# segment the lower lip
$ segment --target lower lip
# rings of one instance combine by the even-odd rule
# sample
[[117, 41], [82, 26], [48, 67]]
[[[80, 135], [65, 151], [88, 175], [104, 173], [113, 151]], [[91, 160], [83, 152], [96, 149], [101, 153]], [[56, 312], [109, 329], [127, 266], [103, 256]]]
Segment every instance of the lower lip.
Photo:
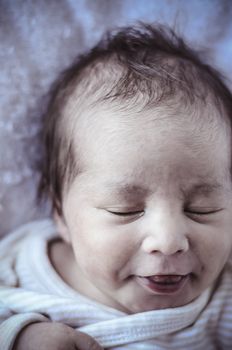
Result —
[[137, 276], [136, 279], [141, 286], [145, 288], [145, 289], [153, 292], [157, 294], [174, 294], [178, 292], [183, 288], [187, 281], [189, 277], [189, 275], [186, 275], [182, 277], [180, 281], [173, 283], [161, 283], [155, 282], [147, 277], [143, 277]]

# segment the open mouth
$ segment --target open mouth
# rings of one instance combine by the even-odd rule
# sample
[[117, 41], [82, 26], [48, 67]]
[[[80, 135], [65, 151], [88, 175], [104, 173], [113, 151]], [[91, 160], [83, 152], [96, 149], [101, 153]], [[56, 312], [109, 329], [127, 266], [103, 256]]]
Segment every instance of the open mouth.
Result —
[[188, 273], [187, 275], [158, 275], [150, 276], [146, 277], [138, 276], [136, 278], [139, 284], [146, 289], [159, 294], [168, 294], [175, 293], [182, 289], [184, 285], [189, 277]]

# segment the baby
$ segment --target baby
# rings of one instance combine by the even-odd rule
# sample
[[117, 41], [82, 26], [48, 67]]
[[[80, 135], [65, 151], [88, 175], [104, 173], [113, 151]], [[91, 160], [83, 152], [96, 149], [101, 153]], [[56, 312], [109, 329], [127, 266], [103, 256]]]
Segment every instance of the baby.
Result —
[[102, 349], [232, 349], [232, 273], [230, 261], [232, 246], [231, 120], [232, 115], [232, 96], [215, 70], [202, 62], [196, 53], [171, 31], [162, 27], [142, 25], [113, 32], [66, 70], [54, 86], [44, 122], [44, 135], [45, 153], [39, 193], [51, 197], [55, 225], [50, 220], [38, 221], [26, 225], [4, 239], [0, 247], [2, 261], [0, 297], [1, 303], [1, 350]]

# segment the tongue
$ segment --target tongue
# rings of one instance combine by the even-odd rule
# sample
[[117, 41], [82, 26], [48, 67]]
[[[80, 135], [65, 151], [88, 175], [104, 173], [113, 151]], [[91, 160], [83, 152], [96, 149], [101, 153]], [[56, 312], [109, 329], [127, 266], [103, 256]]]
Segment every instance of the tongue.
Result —
[[167, 283], [165, 284], [172, 283], [176, 283], [180, 282], [183, 277], [184, 276], [178, 275], [158, 275], [154, 276], [148, 277], [150, 278], [148, 279], [156, 283]]

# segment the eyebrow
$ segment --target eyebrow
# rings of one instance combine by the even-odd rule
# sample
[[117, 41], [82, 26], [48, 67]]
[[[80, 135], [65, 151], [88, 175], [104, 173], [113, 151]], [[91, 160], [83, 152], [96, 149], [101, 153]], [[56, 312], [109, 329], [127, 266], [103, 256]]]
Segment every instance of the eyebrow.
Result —
[[202, 196], [208, 197], [213, 193], [215, 193], [222, 189], [223, 187], [221, 184], [217, 183], [200, 183], [202, 184], [197, 184], [193, 186], [188, 190], [187, 191], [182, 189], [182, 193], [188, 198], [190, 197], [194, 197], [200, 195], [204, 195]]
[[[151, 191], [144, 187], [140, 185], [136, 184], [130, 184], [122, 182], [109, 182], [104, 185], [105, 187], [106, 188], [118, 195], [126, 198], [130, 196], [134, 196], [138, 197], [143, 198], [147, 196], [152, 193]], [[217, 192], [223, 188], [223, 186], [219, 183], [212, 183], [204, 182], [202, 183], [193, 185], [192, 187], [188, 188], [181, 188], [181, 191], [185, 198], [192, 198], [196, 196], [201, 195], [207, 197], [208, 197], [213, 193]]]
[[142, 186], [141, 185], [124, 183], [120, 182], [116, 183], [109, 183], [105, 184], [105, 187], [109, 189], [111, 191], [121, 196], [126, 197], [130, 196], [143, 197], [147, 196], [150, 192], [149, 190]]

